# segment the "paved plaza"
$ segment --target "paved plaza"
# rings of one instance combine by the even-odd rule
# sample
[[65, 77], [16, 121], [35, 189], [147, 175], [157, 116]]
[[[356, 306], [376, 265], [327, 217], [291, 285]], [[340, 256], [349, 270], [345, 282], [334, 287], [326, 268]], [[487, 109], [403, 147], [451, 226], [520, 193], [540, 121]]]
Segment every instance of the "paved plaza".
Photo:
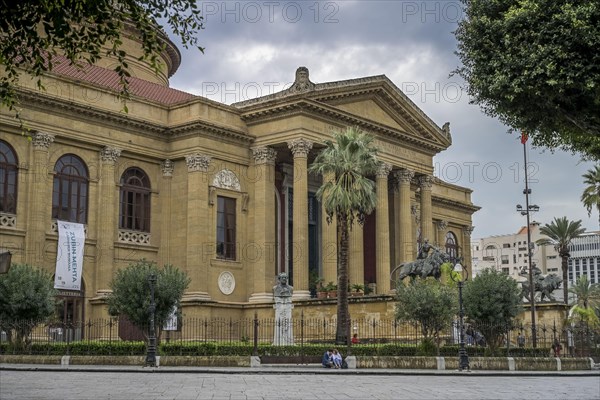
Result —
[[87, 400], [187, 399], [242, 400], [302, 400], [325, 399], [329, 400], [410, 399], [570, 399], [600, 399], [600, 378], [598, 374], [585, 376], [568, 374], [539, 376], [509, 374], [494, 376], [475, 373], [434, 375], [366, 374], [349, 371], [290, 371], [279, 373], [273, 371], [238, 373], [234, 371], [198, 372], [186, 370], [177, 370], [154, 372], [150, 370], [121, 369], [113, 371], [96, 371], [92, 370], [62, 371], [57, 369], [44, 371], [26, 370], [0, 370], [0, 400], [34, 400], [38, 399]]

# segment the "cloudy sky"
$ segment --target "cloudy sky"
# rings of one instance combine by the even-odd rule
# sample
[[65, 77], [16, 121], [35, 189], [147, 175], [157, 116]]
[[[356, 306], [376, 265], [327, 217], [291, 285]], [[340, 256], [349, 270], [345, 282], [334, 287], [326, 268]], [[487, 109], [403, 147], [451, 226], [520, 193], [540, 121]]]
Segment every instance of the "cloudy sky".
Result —
[[[314, 1], [268, 1], [202, 1], [206, 27], [200, 34], [200, 43], [206, 48], [204, 53], [182, 49], [183, 61], [177, 73], [171, 80], [172, 87], [229, 104], [288, 88], [293, 81], [296, 68], [305, 65], [310, 71], [310, 80], [317, 83], [384, 74], [389, 78], [440, 126], [449, 120], [454, 145], [434, 158], [436, 176], [446, 181], [473, 189], [472, 201], [483, 208], [473, 216], [473, 238], [516, 232], [526, 219], [515, 211], [515, 205], [524, 203], [523, 147], [516, 136], [507, 133], [508, 128], [492, 118], [485, 116], [476, 105], [469, 105], [468, 96], [460, 90], [462, 81], [449, 75], [459, 64], [453, 32], [463, 15], [459, 0], [441, 1]], [[550, 222], [554, 216], [566, 216], [570, 219], [581, 219], [588, 230], [598, 230], [597, 213], [589, 217], [579, 200], [583, 187], [581, 175], [593, 166], [568, 153], [529, 148], [528, 155], [531, 194], [529, 203], [539, 205], [541, 211], [532, 215], [532, 219], [544, 223]]]

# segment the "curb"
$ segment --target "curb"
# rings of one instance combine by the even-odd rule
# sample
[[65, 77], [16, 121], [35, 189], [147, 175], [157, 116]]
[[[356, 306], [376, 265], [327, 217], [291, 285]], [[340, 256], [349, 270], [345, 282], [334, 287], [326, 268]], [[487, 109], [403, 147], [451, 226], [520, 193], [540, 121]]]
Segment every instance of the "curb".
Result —
[[600, 371], [501, 371], [479, 370], [466, 371], [450, 370], [402, 370], [380, 369], [356, 369], [336, 370], [316, 368], [288, 367], [253, 367], [226, 368], [154, 367], [145, 367], [133, 366], [129, 367], [117, 366], [64, 366], [0, 364], [0, 371], [49, 372], [64, 372], [139, 373], [165, 373], [178, 374], [183, 373], [261, 375], [271, 374], [276, 375], [287, 375], [302, 374], [309, 375], [332, 374], [359, 375], [388, 376], [402, 375], [409, 376], [450, 376], [473, 377], [481, 376], [492, 377], [508, 377], [512, 376], [535, 377], [557, 377], [561, 376], [568, 377], [600, 377]]

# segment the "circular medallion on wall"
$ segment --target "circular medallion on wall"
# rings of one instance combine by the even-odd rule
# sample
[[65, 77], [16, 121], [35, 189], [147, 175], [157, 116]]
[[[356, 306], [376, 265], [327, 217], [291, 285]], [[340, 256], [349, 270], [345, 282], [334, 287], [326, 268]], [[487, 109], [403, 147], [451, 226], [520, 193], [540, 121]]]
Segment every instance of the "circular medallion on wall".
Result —
[[228, 271], [224, 271], [219, 275], [218, 280], [218, 286], [220, 290], [223, 294], [228, 295], [232, 294], [235, 288], [235, 279], [232, 273]]

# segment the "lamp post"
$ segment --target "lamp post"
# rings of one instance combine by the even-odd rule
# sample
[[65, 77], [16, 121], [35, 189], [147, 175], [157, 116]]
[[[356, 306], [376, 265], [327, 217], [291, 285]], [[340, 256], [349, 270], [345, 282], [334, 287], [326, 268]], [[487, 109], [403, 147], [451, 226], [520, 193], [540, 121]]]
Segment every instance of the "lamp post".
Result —
[[535, 312], [535, 289], [533, 279], [533, 274], [532, 253], [534, 245], [531, 241], [530, 222], [530, 213], [539, 211], [539, 206], [529, 204], [529, 195], [531, 194], [531, 190], [528, 186], [527, 159], [526, 144], [527, 140], [526, 136], [522, 137], [521, 141], [523, 145], [524, 167], [524, 171], [525, 189], [522, 191], [525, 196], [525, 207], [522, 207], [519, 203], [516, 207], [516, 211], [520, 213], [522, 216], [526, 216], [527, 228], [527, 235], [528, 273], [528, 277], [530, 289], [530, 299], [532, 331], [532, 343], [533, 349], [537, 347]]
[[156, 312], [155, 295], [154, 290], [157, 279], [155, 274], [152, 273], [148, 278], [150, 289], [149, 324], [149, 331], [147, 352], [146, 359], [146, 366], [156, 367], [156, 343], [155, 320], [155, 310]]
[[457, 282], [458, 286], [459, 294], [459, 328], [460, 332], [459, 353], [459, 371], [470, 371], [469, 358], [465, 346], [464, 321], [464, 313], [462, 292], [463, 286], [463, 275], [462, 277], [463, 270], [462, 265], [458, 261], [454, 266], [453, 271], [458, 272], [460, 276], [458, 279], [454, 277], [454, 274], [450, 274], [452, 280]]

